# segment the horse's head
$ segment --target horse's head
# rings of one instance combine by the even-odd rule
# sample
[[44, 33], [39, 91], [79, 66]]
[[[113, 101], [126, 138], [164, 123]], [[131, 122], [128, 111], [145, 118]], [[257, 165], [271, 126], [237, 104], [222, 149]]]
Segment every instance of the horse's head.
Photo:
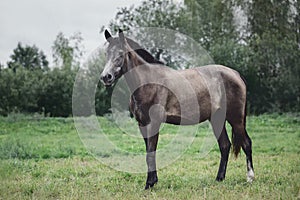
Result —
[[127, 43], [123, 33], [122, 30], [119, 30], [119, 37], [112, 37], [110, 33], [106, 30], [105, 31], [105, 37], [109, 44], [106, 51], [106, 58], [107, 62], [102, 73], [101, 74], [101, 79], [103, 83], [107, 86], [110, 86], [124, 74], [127, 70], [127, 62], [126, 58], [128, 50], [126, 49]]

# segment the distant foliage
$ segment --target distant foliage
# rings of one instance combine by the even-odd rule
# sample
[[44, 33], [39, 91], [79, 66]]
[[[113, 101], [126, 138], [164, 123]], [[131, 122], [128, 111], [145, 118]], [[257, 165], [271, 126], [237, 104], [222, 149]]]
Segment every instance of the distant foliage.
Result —
[[52, 47], [54, 61], [56, 65], [62, 67], [71, 69], [69, 68], [76, 66], [80, 65], [80, 60], [84, 53], [82, 42], [83, 39], [80, 32], [74, 34], [68, 38], [61, 31], [57, 36]]
[[[248, 104], [251, 113], [278, 112], [300, 112], [300, 106], [300, 20], [300, 6], [299, 1], [294, 0], [290, 1], [256, 0], [251, 1], [241, 0], [185, 0], [182, 6], [175, 5], [172, 0], [151, 0], [149, 1], [144, 1], [137, 7], [121, 8], [109, 25], [112, 30], [116, 31], [119, 27], [129, 31], [136, 31], [135, 27], [159, 27], [177, 30], [193, 38], [207, 50], [217, 64], [222, 64], [237, 70], [246, 78], [248, 90]], [[163, 57], [168, 58], [168, 53], [162, 50], [159, 51], [154, 48], [149, 50], [159, 59], [164, 60]], [[151, 38], [143, 39], [146, 43], [151, 44]], [[172, 67], [171, 58], [165, 63]], [[177, 60], [176, 64], [185, 64], [183, 61], [179, 62]]]
[[67, 117], [72, 115], [72, 97], [73, 85], [75, 80], [76, 72], [75, 70], [69, 70], [56, 68], [51, 71], [43, 76], [42, 83], [40, 90], [41, 93], [38, 96], [38, 101], [37, 103], [39, 108], [43, 108], [43, 112], [48, 115], [52, 117], [62, 116], [63, 117]]
[[44, 70], [48, 70], [48, 62], [44, 53], [35, 46], [31, 46], [27, 45], [24, 46], [19, 42], [17, 46], [13, 51], [13, 53], [10, 57], [11, 60], [7, 63], [8, 67], [12, 69], [15, 73], [18, 68], [23, 68], [31, 70], [41, 69]]
[[257, 112], [284, 111], [300, 111], [300, 57], [300, 29], [299, 25], [300, 9], [298, 1], [276, 1], [268, 0], [264, 1], [256, 0], [251, 4], [248, 2], [243, 3], [248, 17], [248, 23], [249, 37], [246, 38], [248, 42], [248, 48], [252, 51], [249, 60], [248, 65], [255, 69], [256, 73], [256, 81], [253, 85], [253, 93], [255, 98], [250, 96], [250, 101], [257, 110]]
[[77, 75], [76, 79], [76, 83], [74, 84], [73, 97], [73, 105], [76, 105], [75, 116], [88, 116], [92, 114], [103, 115], [110, 112], [112, 88], [107, 88], [100, 82], [99, 78], [105, 64], [105, 59], [104, 52], [98, 49], [89, 58], [86, 63], [82, 66]]
[[58, 68], [46, 72], [38, 71], [32, 71], [20, 68], [15, 73], [12, 69], [6, 68], [0, 71], [0, 115], [7, 115], [13, 112], [36, 113], [42, 113], [48, 116], [62, 116], [66, 117], [72, 115], [72, 91], [76, 73], [75, 71], [62, 70]]
[[[120, 8], [117, 13], [115, 19], [110, 22], [109, 27], [115, 33], [119, 27], [131, 33], [136, 31], [135, 27], [155, 27], [173, 29], [193, 38], [207, 51], [217, 64], [222, 64], [237, 70], [244, 76], [247, 82], [249, 112], [256, 114], [267, 112], [300, 112], [300, 2], [295, 0], [254, 0], [250, 1], [244, 0], [186, 0], [181, 4], [176, 4], [170, 0], [151, 0], [143, 1], [137, 6]], [[19, 43], [12, 53], [6, 68], [0, 61], [0, 115], [7, 115], [11, 113], [40, 113], [46, 116], [59, 116], [66, 117], [72, 115], [72, 97], [76, 97], [77, 104], [85, 100], [89, 103], [80, 105], [81, 115], [97, 114], [101, 115], [110, 112], [110, 98], [113, 90], [105, 88], [98, 80], [102, 69], [105, 64], [105, 56], [100, 52], [95, 54], [86, 64], [78, 79], [81, 89], [77, 93], [73, 93], [74, 82], [80, 66], [80, 62], [84, 51], [81, 33], [76, 33], [68, 37], [59, 32], [52, 46], [54, 60], [56, 67], [49, 68], [47, 59], [43, 52], [36, 47]], [[190, 67], [179, 57], [174, 58], [167, 52], [156, 47], [153, 36], [137, 32], [141, 46], [147, 47], [154, 57], [174, 68], [185, 68]], [[162, 34], [156, 33], [154, 37], [167, 37]]]
[[[11, 113], [37, 113], [51, 117], [65, 117], [72, 116], [72, 103], [88, 102], [82, 106], [80, 115], [87, 116], [94, 114], [103, 115], [106, 113], [110, 112], [110, 97], [113, 89], [106, 89], [99, 81], [99, 76], [105, 64], [105, 58], [102, 51], [97, 51], [94, 56], [89, 59], [87, 63], [83, 66], [81, 71], [79, 71], [79, 63], [74, 63], [70, 66], [69, 64], [51, 68], [46, 70], [21, 67], [17, 68], [1, 68], [0, 73], [0, 115], [7, 116]], [[82, 84], [77, 92], [72, 92], [77, 74], [79, 84]]]

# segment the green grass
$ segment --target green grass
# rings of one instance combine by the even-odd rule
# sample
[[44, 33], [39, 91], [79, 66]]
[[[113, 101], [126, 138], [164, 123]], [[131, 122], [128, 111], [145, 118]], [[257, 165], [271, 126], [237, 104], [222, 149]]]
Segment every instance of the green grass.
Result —
[[[158, 171], [159, 181], [155, 187], [147, 192], [143, 190], [146, 174], [137, 174], [117, 171], [103, 164], [93, 157], [81, 142], [74, 126], [73, 119], [69, 118], [47, 118], [16, 116], [12, 116], [0, 119], [0, 199], [300, 199], [300, 119], [299, 115], [293, 114], [250, 116], [247, 122], [247, 130], [253, 141], [253, 156], [256, 179], [252, 184], [246, 183], [246, 168], [245, 157], [243, 153], [236, 159], [231, 154], [225, 182], [218, 183], [214, 180], [218, 169], [219, 161], [219, 151], [216, 143], [208, 155], [203, 158], [199, 156], [199, 147], [209, 129], [208, 123], [201, 125], [193, 143], [183, 155], [172, 164]], [[120, 149], [130, 152], [144, 152], [144, 144], [141, 138], [122, 133], [120, 129], [104, 118], [98, 118], [109, 139], [115, 143]], [[158, 149], [163, 148], [168, 145], [178, 127], [167, 125], [162, 128]], [[228, 134], [231, 129], [228, 125]]]

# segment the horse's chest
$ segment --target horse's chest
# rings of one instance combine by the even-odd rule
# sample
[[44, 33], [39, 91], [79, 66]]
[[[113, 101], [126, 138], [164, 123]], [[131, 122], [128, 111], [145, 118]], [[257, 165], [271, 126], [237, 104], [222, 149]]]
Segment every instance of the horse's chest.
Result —
[[138, 101], [132, 96], [130, 100], [130, 110], [131, 112], [134, 116], [136, 120], [140, 123], [144, 125], [148, 124], [150, 121], [150, 119], [148, 115], [148, 110], [147, 103], [139, 101]]

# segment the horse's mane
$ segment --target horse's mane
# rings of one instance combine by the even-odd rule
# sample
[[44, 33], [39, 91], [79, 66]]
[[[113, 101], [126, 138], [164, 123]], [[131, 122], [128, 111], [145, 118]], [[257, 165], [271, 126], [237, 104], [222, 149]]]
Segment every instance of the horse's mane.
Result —
[[146, 62], [156, 64], [164, 64], [164, 63], [160, 61], [155, 58], [147, 51], [143, 48], [136, 42], [129, 38], [126, 38], [127, 41], [129, 45], [139, 56], [143, 58]]

